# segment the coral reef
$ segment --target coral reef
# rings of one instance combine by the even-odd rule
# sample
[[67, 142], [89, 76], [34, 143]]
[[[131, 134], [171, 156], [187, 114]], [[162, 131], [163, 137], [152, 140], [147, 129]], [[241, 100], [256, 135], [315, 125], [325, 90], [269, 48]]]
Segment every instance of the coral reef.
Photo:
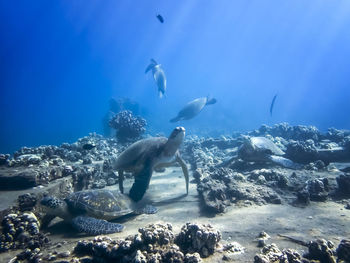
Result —
[[24, 211], [29, 211], [33, 209], [33, 208], [37, 203], [37, 197], [35, 194], [31, 193], [25, 193], [27, 194], [20, 195], [18, 198], [18, 204], [19, 210], [23, 212]]
[[158, 223], [149, 225], [147, 227], [139, 229], [139, 234], [130, 236], [123, 240], [113, 240], [108, 237], [97, 237], [91, 241], [79, 241], [74, 251], [79, 257], [89, 256], [92, 260], [100, 262], [184, 262], [190, 263], [202, 262], [201, 257], [207, 257], [214, 253], [216, 247], [222, 235], [210, 225], [200, 225], [189, 223], [182, 227], [181, 231], [177, 236], [173, 233], [171, 224], [162, 224]]
[[311, 260], [319, 260], [320, 262], [327, 263], [335, 263], [336, 261], [335, 256], [336, 254], [334, 248], [334, 244], [330, 241], [329, 241], [322, 239], [317, 239], [317, 240], [309, 242], [308, 247], [308, 252], [303, 256]]
[[281, 251], [277, 246], [276, 244], [272, 243], [273, 244], [266, 245], [262, 248], [261, 253], [262, 254], [257, 254], [254, 258], [254, 263], [259, 263], [278, 262], [282, 262], [299, 263], [303, 262], [302, 260], [302, 256], [296, 251], [292, 249], [285, 249]]
[[[311, 201], [325, 201], [333, 196], [334, 180], [337, 175], [335, 166], [328, 163], [336, 161], [341, 162], [350, 162], [350, 151], [348, 155], [346, 148], [350, 132], [331, 129], [325, 135], [312, 126], [289, 126], [286, 122], [270, 127], [264, 125], [258, 130], [246, 133], [250, 136], [264, 136], [272, 141], [277, 147], [286, 152], [285, 156], [296, 162], [304, 163], [306, 166], [296, 165], [294, 173], [289, 169], [278, 167], [272, 163], [252, 160], [243, 160], [239, 158], [240, 147], [244, 142], [244, 135], [238, 134], [217, 138], [201, 138], [194, 136], [187, 138], [183, 155], [191, 165], [197, 184], [197, 189], [204, 204], [203, 209], [216, 213], [222, 213], [231, 204], [253, 203], [260, 204], [273, 203], [278, 204], [284, 202], [295, 203], [296, 199], [300, 203], [307, 204]], [[341, 175], [337, 177], [339, 193], [345, 194], [349, 189], [346, 175]]]
[[[21, 249], [14, 262], [48, 262], [186, 262], [199, 262], [216, 252], [221, 252], [220, 259], [227, 261], [234, 261], [233, 254], [242, 252], [243, 248], [233, 243], [217, 246], [222, 234], [208, 225], [188, 223], [182, 227], [180, 233], [175, 233], [172, 226], [166, 223], [152, 224], [139, 229], [138, 234], [119, 240], [103, 237], [82, 241], [77, 244], [73, 253], [65, 252], [46, 251], [47, 237], [38, 231], [40, 226], [51, 220], [45, 218], [37, 201], [42, 195], [51, 194], [63, 197], [68, 192], [111, 186], [118, 182], [118, 175], [112, 166], [113, 161], [128, 144], [120, 143], [121, 139], [103, 137], [92, 133], [71, 144], [65, 143], [60, 146], [23, 147], [12, 155], [0, 154], [0, 188], [7, 190], [34, 188], [26, 193], [21, 191], [14, 209], [4, 209], [1, 213], [3, 225], [0, 247], [1, 253], [13, 249]], [[204, 212], [224, 213], [230, 205], [232, 210], [243, 206], [271, 204], [295, 204], [296, 199], [299, 203], [321, 202], [334, 203], [336, 210], [339, 204], [344, 211], [339, 212], [340, 220], [347, 220], [349, 205], [350, 174], [348, 164], [330, 163], [330, 159], [347, 163], [350, 151], [350, 132], [330, 129], [324, 135], [314, 127], [279, 124], [272, 127], [264, 126], [257, 130], [245, 134], [252, 136], [263, 136], [269, 139], [290, 158], [305, 164], [294, 170], [277, 166], [272, 163], [240, 159], [238, 153], [244, 139], [241, 133], [215, 138], [208, 137], [188, 136], [180, 153], [191, 166], [197, 188]], [[255, 256], [255, 262], [310, 262], [314, 261], [333, 262], [337, 256], [339, 262], [349, 262], [349, 239], [343, 239], [336, 250], [333, 244], [325, 240], [318, 240], [307, 243], [308, 253], [304, 255], [292, 249], [279, 249], [275, 244], [269, 244], [266, 232], [262, 234], [258, 238], [250, 237], [257, 242], [252, 245], [256, 250], [262, 248], [262, 253]], [[127, 118], [119, 117], [121, 122], [130, 123], [123, 125], [139, 133], [132, 140], [141, 135], [144, 130], [141, 124], [134, 125], [129, 114], [124, 113]], [[228, 242], [235, 235], [235, 230], [223, 228], [223, 243]], [[321, 219], [306, 216], [306, 220], [313, 224]], [[343, 230], [330, 229], [340, 237]], [[198, 197], [191, 193], [188, 198], [191, 202]], [[170, 169], [158, 171], [166, 174]], [[247, 233], [238, 233], [237, 237], [241, 237]], [[226, 215], [218, 215], [218, 221]], [[251, 247], [245, 252], [252, 253]], [[333, 236], [326, 239], [336, 240]], [[327, 227], [331, 222], [324, 222]], [[210, 223], [216, 219], [208, 219]]]
[[[67, 162], [83, 162], [85, 156], [93, 161], [100, 161], [105, 160], [119, 153], [118, 149], [122, 150], [124, 148], [118, 144], [116, 139], [112, 138], [104, 138], [103, 136], [92, 133], [87, 136], [79, 139], [78, 141], [71, 144], [65, 143], [59, 146], [55, 146], [51, 145], [47, 146], [32, 147], [23, 147], [14, 153], [13, 158], [7, 158], [7, 166], [12, 167], [36, 165], [39, 167], [47, 167], [51, 165], [57, 165], [61, 166], [66, 165]], [[90, 149], [85, 149], [87, 144], [96, 146]]]
[[313, 140], [311, 139], [310, 139], [306, 141], [293, 141], [287, 145], [286, 154], [286, 156], [290, 159], [300, 163], [308, 163], [311, 161], [316, 161], [317, 159], [317, 150]]
[[2, 231], [0, 247], [0, 253], [11, 249], [27, 248], [32, 249], [40, 248], [44, 245], [49, 242], [48, 238], [43, 234], [39, 232], [40, 225], [39, 221], [33, 213], [29, 212], [28, 213], [18, 214], [7, 214], [2, 221]]
[[218, 168], [207, 170], [198, 168], [194, 174], [195, 178], [199, 181], [197, 188], [207, 210], [216, 213], [220, 213], [224, 212], [226, 207], [232, 203], [236, 203], [240, 201], [244, 202], [248, 200], [252, 201], [257, 204], [263, 204], [270, 203], [279, 204], [283, 201], [280, 196], [273, 189], [266, 186], [248, 182], [243, 175], [228, 168]]
[[[281, 250], [274, 243], [266, 245], [261, 249], [261, 254], [257, 254], [254, 259], [255, 263], [281, 262], [299, 263], [306, 262], [311, 262], [334, 263], [336, 262], [336, 254], [334, 250], [333, 251], [334, 246], [332, 242], [321, 239], [316, 240], [308, 242], [307, 246], [309, 251], [302, 256], [300, 253], [295, 250], [290, 248]], [[338, 248], [341, 252], [345, 252], [344, 254], [340, 253], [341, 257], [338, 256], [338, 259], [344, 259], [349, 255], [343, 250], [344, 248], [343, 243], [341, 243]]]
[[110, 127], [116, 129], [116, 136], [118, 140], [118, 141], [123, 142], [131, 141], [140, 138], [140, 136], [146, 131], [145, 126], [147, 125], [146, 120], [138, 116], [134, 116], [131, 111], [125, 110], [124, 110], [115, 115], [109, 122]]
[[8, 162], [7, 161], [10, 157], [10, 155], [8, 154], [0, 154], [0, 165], [4, 165]]
[[340, 245], [339, 243], [337, 250], [336, 248], [336, 252], [338, 259], [339, 260], [343, 260], [345, 262], [350, 262], [350, 240], [349, 240], [343, 239], [345, 240], [341, 240]]
[[350, 173], [347, 173], [339, 175], [336, 179], [338, 186], [339, 193], [344, 194], [344, 195], [349, 196], [350, 194]]
[[287, 123], [279, 123], [281, 124], [277, 124], [272, 127], [270, 127], [266, 125], [262, 125], [259, 129], [249, 133], [250, 135], [259, 136], [263, 136], [268, 134], [273, 136], [274, 137], [281, 137], [290, 140], [290, 139], [295, 140], [300, 140], [305, 141], [309, 139], [316, 140], [320, 138], [321, 134], [319, 130], [315, 127], [313, 126], [305, 126], [301, 125], [295, 126], [291, 126]]
[[176, 236], [175, 243], [186, 253], [193, 253], [197, 252], [203, 257], [207, 257], [212, 254], [213, 254], [215, 250], [217, 245], [221, 238], [220, 232], [214, 229], [210, 224], [206, 225], [201, 225], [190, 223], [188, 223], [181, 228], [181, 232]]
[[318, 179], [308, 180], [304, 189], [299, 192], [298, 193], [298, 201], [301, 203], [307, 204], [311, 201], [324, 201], [328, 198], [328, 194], [329, 188], [328, 189], [329, 183], [327, 178], [322, 178]]

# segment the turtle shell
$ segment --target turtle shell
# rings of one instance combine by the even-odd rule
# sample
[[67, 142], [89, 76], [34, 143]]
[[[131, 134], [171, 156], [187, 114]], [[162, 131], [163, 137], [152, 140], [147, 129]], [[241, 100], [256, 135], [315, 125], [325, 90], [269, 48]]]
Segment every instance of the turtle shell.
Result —
[[168, 139], [164, 137], [153, 137], [138, 141], [134, 143], [121, 153], [117, 159], [114, 165], [115, 169], [122, 169], [126, 171], [130, 171], [132, 172], [137, 171], [143, 169], [143, 165], [146, 159], [151, 158], [155, 158], [159, 156], [162, 152], [165, 145]]
[[180, 117], [186, 120], [194, 117], [203, 109], [206, 104], [208, 100], [206, 97], [202, 97], [194, 100], [190, 102], [178, 113], [178, 117]]
[[275, 145], [272, 141], [267, 138], [263, 137], [246, 137], [244, 141], [240, 149], [239, 148], [238, 156], [242, 159], [250, 161], [267, 161], [268, 156], [274, 155], [279, 156], [284, 155], [284, 152]]
[[256, 151], [257, 151], [272, 155], [284, 155], [284, 152], [279, 148], [269, 139], [265, 137], [251, 137], [249, 140], [252, 145]]
[[118, 191], [114, 191], [102, 189], [103, 190], [93, 190], [76, 192], [69, 195], [65, 200], [68, 205], [70, 212], [74, 215], [86, 215], [91, 217], [103, 219], [108, 220], [114, 219], [130, 213], [134, 210], [132, 202], [129, 197], [123, 194]]

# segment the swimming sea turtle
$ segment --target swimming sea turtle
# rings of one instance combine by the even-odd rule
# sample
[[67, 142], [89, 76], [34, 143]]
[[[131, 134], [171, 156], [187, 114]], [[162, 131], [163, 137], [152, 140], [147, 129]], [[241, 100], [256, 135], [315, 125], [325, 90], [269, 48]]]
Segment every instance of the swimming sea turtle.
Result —
[[151, 59], [151, 62], [146, 69], [145, 72], [146, 74], [149, 70], [153, 69], [152, 70], [153, 77], [157, 85], [159, 94], [159, 97], [162, 98], [166, 90], [166, 77], [164, 72], [162, 68], [161, 69], [161, 64], [159, 64], [153, 59]]
[[269, 139], [265, 137], [252, 137], [246, 136], [242, 145], [238, 151], [238, 157], [246, 161], [257, 162], [272, 162], [276, 164], [287, 168], [296, 169], [300, 168], [300, 165], [286, 158], [282, 157], [285, 153], [279, 148]]
[[202, 98], [198, 98], [186, 104], [184, 108], [178, 113], [177, 117], [174, 118], [169, 121], [172, 122], [176, 122], [182, 120], [188, 120], [194, 117], [199, 114], [202, 109], [207, 105], [214, 104], [216, 103], [216, 99], [214, 98], [210, 99], [207, 97], [200, 97]]
[[122, 231], [124, 227], [123, 225], [106, 221], [106, 220], [110, 220], [129, 214], [133, 213], [137, 214], [142, 213], [152, 214], [157, 212], [156, 208], [148, 205], [142, 209], [138, 209], [135, 202], [132, 201], [128, 196], [123, 194], [116, 190], [112, 191], [103, 189], [101, 190], [92, 190], [75, 192], [71, 194], [63, 200], [50, 196], [45, 197], [41, 200], [41, 204], [45, 207], [46, 213], [49, 215], [57, 216], [71, 223], [74, 228], [81, 232], [93, 235], [108, 234]]
[[184, 138], [185, 134], [185, 128], [181, 127], [176, 127], [168, 138], [164, 137], [153, 137], [140, 140], [134, 143], [121, 153], [113, 163], [113, 168], [118, 171], [119, 177], [119, 189], [123, 194], [123, 171], [132, 172], [135, 177], [135, 181], [128, 195], [135, 201], [141, 200], [149, 185], [152, 174], [154, 168], [168, 166], [177, 162], [182, 168], [186, 183], [186, 191], [188, 195], [189, 175], [187, 165], [180, 156], [178, 149]]

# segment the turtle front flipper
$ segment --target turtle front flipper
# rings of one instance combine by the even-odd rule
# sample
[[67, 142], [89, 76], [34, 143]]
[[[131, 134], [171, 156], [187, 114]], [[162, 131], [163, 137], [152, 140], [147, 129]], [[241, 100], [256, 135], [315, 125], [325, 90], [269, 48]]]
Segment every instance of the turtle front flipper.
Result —
[[189, 175], [188, 168], [186, 164], [182, 158], [181, 158], [179, 154], [176, 154], [176, 160], [179, 164], [181, 167], [185, 178], [186, 188], [186, 193], [188, 196], [189, 186]]
[[303, 167], [301, 164], [295, 163], [292, 161], [286, 158], [279, 156], [274, 155], [270, 155], [269, 157], [268, 155], [268, 159], [272, 162], [278, 165], [282, 166], [286, 168], [295, 169], [295, 170], [300, 169]]
[[152, 162], [148, 160], [145, 164], [143, 169], [139, 173], [135, 175], [135, 180], [131, 188], [129, 193], [129, 197], [134, 201], [136, 202], [140, 201], [143, 197], [150, 183], [151, 178], [153, 170], [152, 169]]
[[109, 221], [94, 218], [85, 216], [77, 216], [79, 217], [75, 217], [72, 221], [72, 225], [77, 231], [89, 234], [90, 235], [96, 235], [109, 234], [113, 233], [120, 232], [123, 230], [124, 226], [120, 224], [108, 222]]

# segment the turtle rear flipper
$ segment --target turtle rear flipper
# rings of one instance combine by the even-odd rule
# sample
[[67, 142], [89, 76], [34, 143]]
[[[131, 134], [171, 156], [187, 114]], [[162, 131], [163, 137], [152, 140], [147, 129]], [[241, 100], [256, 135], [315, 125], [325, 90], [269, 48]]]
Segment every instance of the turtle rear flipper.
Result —
[[154, 214], [158, 212], [158, 209], [154, 206], [150, 205], [146, 205], [146, 206], [141, 208], [134, 211], [135, 214]]
[[109, 234], [113, 233], [120, 232], [123, 230], [124, 226], [120, 224], [108, 222], [109, 221], [94, 218], [85, 216], [78, 216], [73, 219], [72, 222], [73, 227], [78, 231], [92, 235], [96, 235]]
[[140, 173], [135, 175], [135, 180], [131, 188], [129, 193], [129, 197], [134, 201], [136, 202], [140, 201], [143, 197], [150, 183], [150, 181], [152, 174], [152, 167], [151, 162], [146, 162], [144, 168]]
[[273, 155], [269, 155], [268, 158], [268, 159], [274, 163], [275, 163], [286, 168], [295, 169], [301, 169], [303, 166], [288, 159], [280, 156]]

